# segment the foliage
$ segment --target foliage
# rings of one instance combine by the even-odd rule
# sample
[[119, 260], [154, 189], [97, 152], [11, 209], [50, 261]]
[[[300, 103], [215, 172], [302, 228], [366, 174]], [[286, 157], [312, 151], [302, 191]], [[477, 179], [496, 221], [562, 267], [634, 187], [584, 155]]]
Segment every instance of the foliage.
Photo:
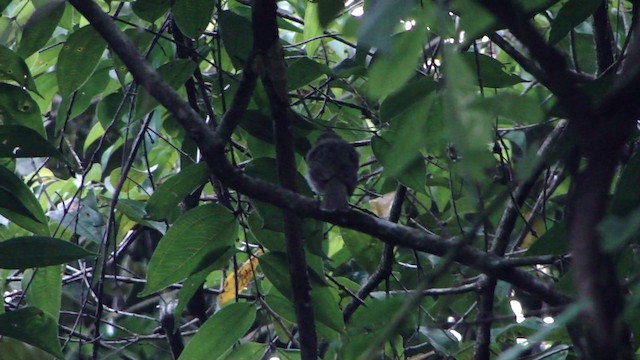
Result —
[[[625, 359], [638, 350], [638, 283], [640, 267], [637, 256], [640, 161], [635, 149], [638, 90], [637, 4], [623, 1], [504, 0], [394, 1], [287, 0], [278, 2], [277, 22], [260, 9], [270, 1], [174, 0], [94, 1], [118, 26], [111, 30], [87, 15], [91, 0], [0, 0], [0, 236], [0, 276], [4, 305], [0, 310], [0, 352], [15, 359], [46, 358], [209, 359], [326, 358], [512, 359], [527, 355], [537, 359], [596, 358], [610, 350]], [[326, 127], [356, 145], [360, 157], [359, 182], [348, 215], [321, 212], [305, 180], [305, 155]], [[264, 52], [272, 19], [284, 52]], [[134, 48], [156, 71], [145, 73], [131, 61]], [[196, 122], [175, 98], [170, 86], [198, 114]], [[284, 112], [278, 110], [279, 88], [289, 93]], [[291, 218], [304, 218], [298, 236], [291, 232]], [[293, 258], [292, 246], [304, 240], [304, 256]], [[306, 265], [309, 283], [300, 282], [299, 259]], [[133, 48], [107, 35], [123, 32]], [[309, 329], [318, 336], [308, 349]], [[293, 182], [302, 196], [286, 190]], [[300, 302], [300, 292], [310, 295], [308, 303]], [[278, 126], [284, 116], [291, 126]]]

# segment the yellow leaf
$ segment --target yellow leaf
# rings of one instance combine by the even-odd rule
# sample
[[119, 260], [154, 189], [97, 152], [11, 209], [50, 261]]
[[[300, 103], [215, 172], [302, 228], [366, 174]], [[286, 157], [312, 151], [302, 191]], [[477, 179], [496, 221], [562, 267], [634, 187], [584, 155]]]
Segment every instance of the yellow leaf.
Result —
[[236, 294], [240, 292], [247, 287], [254, 277], [255, 270], [258, 264], [258, 258], [265, 252], [261, 249], [259, 249], [250, 260], [248, 260], [235, 272], [230, 273], [225, 279], [223, 291], [218, 297], [218, 302], [221, 307], [236, 297]]

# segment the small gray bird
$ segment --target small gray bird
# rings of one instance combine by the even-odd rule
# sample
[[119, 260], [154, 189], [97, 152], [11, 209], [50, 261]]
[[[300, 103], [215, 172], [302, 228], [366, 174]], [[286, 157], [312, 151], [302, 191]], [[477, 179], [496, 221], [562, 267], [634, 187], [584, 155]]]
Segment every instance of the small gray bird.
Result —
[[335, 133], [331, 131], [325, 131], [318, 139], [314, 148], [309, 151], [306, 157], [306, 161], [308, 166], [308, 181], [315, 192], [324, 195], [323, 201], [320, 208], [325, 211], [330, 211], [349, 212], [348, 197], [354, 192], [357, 182], [357, 178], [359, 155], [353, 146], [346, 142], [339, 136]]

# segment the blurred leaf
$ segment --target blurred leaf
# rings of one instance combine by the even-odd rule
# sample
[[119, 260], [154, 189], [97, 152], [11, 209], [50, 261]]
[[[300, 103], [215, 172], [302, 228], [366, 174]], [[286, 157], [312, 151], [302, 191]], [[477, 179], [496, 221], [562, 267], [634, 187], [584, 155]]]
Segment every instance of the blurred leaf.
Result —
[[261, 256], [260, 263], [260, 267], [265, 275], [278, 291], [284, 295], [287, 299], [293, 299], [293, 292], [291, 286], [288, 261], [286, 253], [282, 252], [274, 252], [272, 251]]
[[64, 45], [59, 55], [56, 69], [58, 84], [62, 97], [68, 97], [72, 92], [77, 90], [88, 80], [95, 70], [106, 47], [106, 43], [101, 36], [95, 31], [91, 25], [87, 25], [71, 33]]
[[197, 39], [205, 30], [212, 18], [215, 2], [210, 0], [176, 0], [172, 7], [172, 12], [173, 18], [180, 29], [185, 35], [193, 39]]
[[0, 242], [0, 268], [7, 269], [22, 269], [36, 267], [42, 267], [52, 265], [63, 264], [71, 261], [96, 255], [82, 248], [67, 241], [50, 237], [30, 236], [10, 239]]
[[39, 348], [60, 359], [64, 359], [65, 357], [61, 350], [60, 344], [58, 340], [58, 326], [56, 320], [41, 310], [33, 307], [27, 307], [0, 315], [0, 335], [14, 338]]
[[350, 229], [340, 228], [340, 232], [346, 247], [353, 256], [358, 264], [370, 274], [374, 273], [377, 269], [379, 265], [383, 247], [380, 241], [373, 237]]
[[358, 30], [358, 45], [372, 48], [376, 48], [385, 53], [390, 51], [393, 43], [391, 37], [400, 24], [400, 23], [416, 4], [416, 0], [400, 0], [392, 1], [377, 0], [365, 2], [364, 19], [362, 24]]
[[[89, 108], [94, 97], [103, 93], [110, 80], [109, 72], [112, 70], [110, 66], [97, 69], [77, 91], [75, 95], [76, 96], [63, 98], [58, 111], [64, 113], [64, 116], [58, 116], [56, 120], [56, 134], [58, 134], [63, 128], [67, 120], [73, 119]], [[69, 106], [72, 106], [71, 111], [69, 111]]]
[[564, 222], [558, 222], [549, 229], [528, 248], [527, 252], [527, 256], [552, 255], [563, 255], [568, 253], [568, 238], [566, 228]]
[[0, 80], [13, 80], [21, 86], [37, 94], [38, 92], [36, 85], [28, 67], [22, 58], [6, 46], [0, 44]]
[[40, 110], [37, 104], [27, 92], [21, 88], [16, 86], [4, 83], [0, 83], [0, 114], [2, 118], [2, 124], [7, 125], [19, 125], [27, 127], [34, 130], [43, 137], [46, 137], [44, 129], [42, 117]]
[[54, 319], [58, 319], [60, 315], [61, 303], [62, 277], [62, 267], [58, 265], [39, 268], [34, 271], [27, 290], [27, 303], [31, 306], [36, 307], [44, 311]]
[[332, 71], [325, 65], [319, 63], [306, 57], [303, 57], [290, 64], [287, 68], [287, 80], [288, 90], [290, 91], [298, 89], [310, 83], [323, 75], [331, 75]]
[[223, 354], [244, 335], [252, 326], [256, 317], [256, 311], [253, 304], [249, 303], [235, 303], [227, 306], [216, 313], [203, 324], [199, 330], [180, 355], [179, 360], [189, 360], [216, 359]]
[[268, 350], [268, 345], [260, 343], [250, 342], [241, 344], [233, 349], [231, 353], [224, 357], [222, 360], [259, 360], [263, 359], [264, 355]]
[[380, 106], [380, 118], [385, 121], [389, 121], [417, 103], [424, 101], [424, 99], [438, 88], [438, 83], [430, 78], [424, 78], [407, 84], [402, 88], [386, 97]]
[[250, 20], [231, 11], [225, 10], [218, 15], [218, 19], [220, 28], [220, 35], [226, 51], [231, 59], [231, 61], [236, 69], [242, 69], [244, 63], [249, 57], [252, 51], [253, 43], [253, 34]]
[[415, 29], [397, 34], [393, 40], [394, 45], [390, 53], [382, 53], [373, 63], [369, 72], [369, 81], [367, 85], [367, 94], [374, 99], [379, 99], [401, 88], [415, 73], [415, 69], [419, 60], [418, 56], [422, 50], [425, 32]]
[[317, 9], [318, 15], [319, 24], [322, 29], [327, 27], [344, 8], [344, 0], [321, 0], [317, 2], [318, 10]]
[[[182, 86], [192, 75], [195, 69], [196, 65], [193, 61], [185, 59], [177, 59], [179, 60], [174, 60], [160, 66], [157, 70], [158, 73], [168, 85], [176, 89]], [[142, 90], [140, 94], [136, 98], [134, 119], [138, 119], [150, 112], [160, 104], [145, 90]]]
[[170, 285], [186, 278], [201, 265], [201, 261], [209, 254], [230, 246], [236, 239], [238, 227], [234, 215], [222, 206], [213, 204], [209, 204], [196, 207], [182, 215], [162, 238], [153, 254], [148, 267], [147, 282], [141, 296], [148, 295], [161, 290]]
[[132, 5], [133, 10], [140, 18], [149, 22], [153, 22], [159, 18], [167, 12], [174, 1], [175, 0], [136, 0]]
[[0, 157], [11, 158], [51, 157], [61, 158], [62, 156], [55, 147], [38, 133], [30, 128], [17, 125], [0, 125]]
[[497, 60], [489, 56], [476, 53], [466, 52], [458, 55], [468, 68], [476, 74], [480, 76], [480, 80], [476, 80], [476, 84], [491, 88], [499, 88], [511, 86], [519, 83], [523, 81], [520, 77], [510, 74], [505, 71], [505, 65], [501, 63]]
[[603, 2], [600, 0], [568, 0], [559, 11], [554, 21], [549, 34], [549, 43], [554, 45], [564, 37], [575, 27], [586, 20]]
[[66, 1], [58, 0], [52, 0], [44, 5], [37, 8], [33, 13], [24, 26], [21, 38], [16, 53], [25, 59], [35, 52], [39, 50], [48, 43], [64, 13]]
[[640, 182], [640, 153], [636, 153], [630, 160], [628, 164], [624, 167], [617, 184], [611, 200], [610, 210], [612, 214], [620, 216], [625, 216], [633, 211], [640, 203], [640, 189], [638, 189], [638, 185]]
[[149, 199], [146, 206], [147, 217], [156, 220], [166, 220], [179, 204], [190, 194], [207, 181], [209, 173], [206, 163], [198, 163], [186, 167], [176, 174], [172, 176], [158, 187]]
[[[5, 195], [3, 196], [6, 207], [0, 208], [0, 214], [20, 226], [38, 235], [49, 235], [49, 230], [47, 226], [47, 221], [43, 209], [33, 193], [21, 179], [16, 175], [3, 166], [0, 166], [0, 188]], [[15, 199], [15, 203], [9, 204], [10, 199]]]
[[322, 35], [323, 33], [323, 27], [320, 22], [319, 5], [317, 2], [307, 1], [304, 16], [303, 41], [310, 41], [305, 44], [306, 55], [313, 58], [320, 44], [320, 40], [311, 40]]
[[601, 244], [602, 248], [605, 252], [612, 253], [622, 250], [625, 245], [633, 238], [637, 238], [640, 231], [640, 208], [636, 208], [636, 210], [623, 217], [612, 215], [606, 216], [598, 225], [598, 229], [601, 236]]

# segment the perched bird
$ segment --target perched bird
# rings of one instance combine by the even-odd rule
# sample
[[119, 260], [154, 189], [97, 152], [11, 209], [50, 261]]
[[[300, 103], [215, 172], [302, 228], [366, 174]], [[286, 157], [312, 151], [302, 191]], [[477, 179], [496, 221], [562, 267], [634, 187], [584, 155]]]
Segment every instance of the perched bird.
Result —
[[354, 147], [332, 131], [325, 131], [318, 139], [315, 146], [308, 153], [306, 157], [308, 168], [308, 175], [307, 180], [315, 192], [324, 195], [321, 209], [325, 211], [334, 211], [345, 212], [349, 211], [348, 197], [354, 192], [357, 182], [358, 162], [359, 156]]

